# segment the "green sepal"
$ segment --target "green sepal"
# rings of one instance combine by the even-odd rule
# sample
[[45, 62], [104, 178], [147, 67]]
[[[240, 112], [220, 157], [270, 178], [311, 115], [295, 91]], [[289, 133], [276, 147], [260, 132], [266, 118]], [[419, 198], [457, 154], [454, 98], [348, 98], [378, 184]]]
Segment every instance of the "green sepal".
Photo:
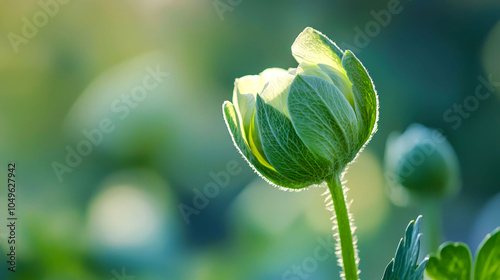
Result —
[[297, 182], [301, 182], [307, 186], [322, 183], [328, 174], [329, 168], [329, 162], [324, 159], [314, 156], [308, 149], [296, 133], [290, 119], [272, 106], [268, 104], [257, 94], [256, 111], [256, 116], [255, 120], [258, 126], [260, 138], [265, 155], [273, 167], [282, 175], [292, 181]]
[[357, 146], [357, 123], [356, 116], [352, 107], [342, 93], [331, 83], [324, 79], [310, 76], [302, 76], [298, 75], [291, 86], [288, 98], [288, 107], [291, 120], [299, 136], [304, 142], [304, 144], [316, 155], [328, 159], [332, 164], [331, 168], [336, 171], [343, 171], [344, 167], [352, 160], [358, 151]]
[[358, 120], [359, 149], [363, 147], [370, 139], [372, 134], [376, 131], [378, 116], [378, 99], [374, 85], [367, 71], [363, 65], [351, 51], [346, 50], [342, 59], [342, 64], [352, 85], [352, 89], [355, 105], [355, 109]]
[[253, 154], [242, 136], [242, 131], [239, 125], [238, 116], [233, 104], [228, 101], [224, 101], [223, 107], [224, 119], [230, 133], [235, 146], [240, 153], [259, 176], [268, 181], [278, 186], [290, 188], [301, 188], [305, 185], [288, 179], [281, 175], [277, 172], [261, 164]]

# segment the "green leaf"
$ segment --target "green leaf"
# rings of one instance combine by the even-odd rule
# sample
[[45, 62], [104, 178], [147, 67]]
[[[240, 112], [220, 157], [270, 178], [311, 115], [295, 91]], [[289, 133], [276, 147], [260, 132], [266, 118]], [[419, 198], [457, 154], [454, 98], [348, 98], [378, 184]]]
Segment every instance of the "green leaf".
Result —
[[275, 171], [261, 164], [252, 152], [243, 138], [242, 133], [243, 133], [239, 125], [238, 116], [234, 106], [230, 101], [225, 101], [223, 105], [224, 118], [236, 148], [249, 164], [263, 179], [272, 183], [278, 186], [290, 188], [300, 188], [306, 186], [302, 183], [293, 181], [286, 178]]
[[353, 53], [348, 50], [346, 50], [342, 60], [342, 64], [347, 73], [347, 75], [352, 84], [352, 89], [354, 98], [356, 115], [357, 115], [358, 121], [359, 138], [360, 148], [369, 140], [371, 136], [376, 130], [378, 115], [378, 99], [374, 85], [366, 69]]
[[435, 280], [471, 280], [472, 263], [472, 259], [470, 251], [467, 245], [463, 243], [456, 243], [448, 242], [441, 245], [437, 255], [432, 255], [429, 259], [426, 269], [427, 276]]
[[408, 226], [405, 233], [405, 237], [400, 240], [395, 257], [390, 261], [385, 270], [382, 280], [421, 280], [428, 260], [424, 259], [418, 266], [417, 263], [419, 254], [420, 242], [420, 235], [419, 231], [421, 216], [419, 216], [416, 221], [411, 221]]
[[352, 160], [358, 151], [355, 147], [357, 146], [357, 120], [353, 109], [343, 94], [331, 83], [322, 78], [307, 76], [297, 76], [290, 88], [290, 92], [288, 98], [288, 108], [292, 122], [299, 136], [304, 142], [307, 147], [316, 155], [328, 159], [336, 165], [331, 167], [338, 170], [344, 168], [346, 164]]
[[256, 113], [256, 121], [258, 125], [260, 138], [266, 157], [274, 168], [282, 175], [291, 180], [309, 185], [321, 183], [328, 174], [330, 163], [324, 159], [316, 157], [310, 152], [296, 133], [294, 128], [289, 118], [272, 106], [268, 104], [257, 94]]
[[476, 256], [476, 261], [474, 269], [474, 280], [496, 280], [500, 279], [500, 227], [491, 233], [487, 235], [479, 247], [478, 252]]

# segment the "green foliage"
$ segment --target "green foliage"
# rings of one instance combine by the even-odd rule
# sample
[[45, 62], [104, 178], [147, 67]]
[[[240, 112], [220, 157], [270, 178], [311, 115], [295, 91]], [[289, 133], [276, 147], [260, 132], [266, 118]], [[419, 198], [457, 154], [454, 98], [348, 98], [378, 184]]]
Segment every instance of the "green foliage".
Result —
[[474, 276], [471, 275], [472, 261], [471, 255], [468, 246], [462, 243], [444, 243], [440, 248], [437, 255], [431, 255], [426, 269], [426, 273], [429, 278], [435, 280], [468, 280], [472, 279], [477, 280], [496, 280], [500, 279], [500, 228], [498, 228], [492, 233], [487, 235], [478, 249], [474, 269]]
[[492, 233], [487, 235], [480, 246], [478, 250], [476, 257], [476, 261], [474, 269], [474, 280], [496, 280], [500, 279], [500, 228], [498, 228]]
[[426, 271], [427, 275], [433, 279], [438, 280], [446, 280], [450, 279], [461, 280], [471, 280], [472, 263], [472, 259], [470, 251], [467, 245], [462, 243], [456, 243], [448, 242], [441, 245], [441, 246], [437, 255], [430, 256]]
[[419, 254], [420, 242], [420, 234], [419, 232], [421, 216], [419, 216], [416, 220], [410, 222], [406, 230], [405, 235], [400, 241], [394, 258], [390, 261], [385, 270], [382, 280], [421, 280], [428, 260], [424, 259], [419, 265], [417, 263]]

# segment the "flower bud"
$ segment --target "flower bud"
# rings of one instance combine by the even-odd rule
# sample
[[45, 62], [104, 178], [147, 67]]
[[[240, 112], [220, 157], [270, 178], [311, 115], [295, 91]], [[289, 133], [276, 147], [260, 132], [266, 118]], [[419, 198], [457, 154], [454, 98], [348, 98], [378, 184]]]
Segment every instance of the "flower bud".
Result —
[[411, 195], [419, 197], [440, 197], [457, 192], [460, 186], [459, 169], [458, 159], [452, 147], [443, 135], [436, 130], [427, 128], [419, 124], [413, 124], [401, 135], [394, 133], [388, 138], [385, 157], [386, 175], [390, 187], [391, 197], [398, 204], [406, 204], [405, 200]]
[[378, 100], [373, 83], [366, 70], [358, 59], [349, 51], [343, 51], [327, 37], [312, 28], [306, 28], [297, 38], [292, 46], [292, 53], [298, 63], [298, 67], [286, 70], [277, 68], [270, 68], [257, 75], [245, 76], [236, 80], [233, 95], [233, 103], [226, 101], [223, 106], [225, 120], [235, 145], [252, 167], [264, 178], [278, 186], [297, 189], [320, 183], [334, 175], [338, 176], [355, 157], [369, 140], [376, 129], [376, 123], [378, 116]]

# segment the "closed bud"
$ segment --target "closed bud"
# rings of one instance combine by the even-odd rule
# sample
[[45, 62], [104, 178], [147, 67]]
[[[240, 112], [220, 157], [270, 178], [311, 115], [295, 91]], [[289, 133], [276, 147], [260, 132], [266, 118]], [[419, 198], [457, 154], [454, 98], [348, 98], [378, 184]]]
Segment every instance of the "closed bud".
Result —
[[441, 197], [452, 194], [457, 192], [460, 187], [459, 168], [457, 157], [452, 147], [447, 140], [439, 131], [427, 128], [418, 124], [412, 124], [404, 133], [400, 135], [396, 133], [391, 134], [387, 142], [385, 161], [386, 173], [389, 182], [391, 197], [397, 204], [406, 204], [404, 201], [413, 196], [425, 198], [434, 197]]
[[257, 75], [245, 76], [236, 80], [233, 95], [233, 102], [226, 101], [223, 106], [224, 116], [235, 145], [252, 167], [264, 178], [276, 185], [287, 188], [298, 189], [323, 182], [332, 176], [338, 176], [355, 157], [375, 132], [378, 115], [378, 101], [374, 86], [366, 70], [359, 60], [348, 50], [344, 51], [324, 35], [311, 28], [306, 28], [297, 38], [292, 46], [292, 53], [298, 63], [297, 68], [288, 69], [270, 68]]

